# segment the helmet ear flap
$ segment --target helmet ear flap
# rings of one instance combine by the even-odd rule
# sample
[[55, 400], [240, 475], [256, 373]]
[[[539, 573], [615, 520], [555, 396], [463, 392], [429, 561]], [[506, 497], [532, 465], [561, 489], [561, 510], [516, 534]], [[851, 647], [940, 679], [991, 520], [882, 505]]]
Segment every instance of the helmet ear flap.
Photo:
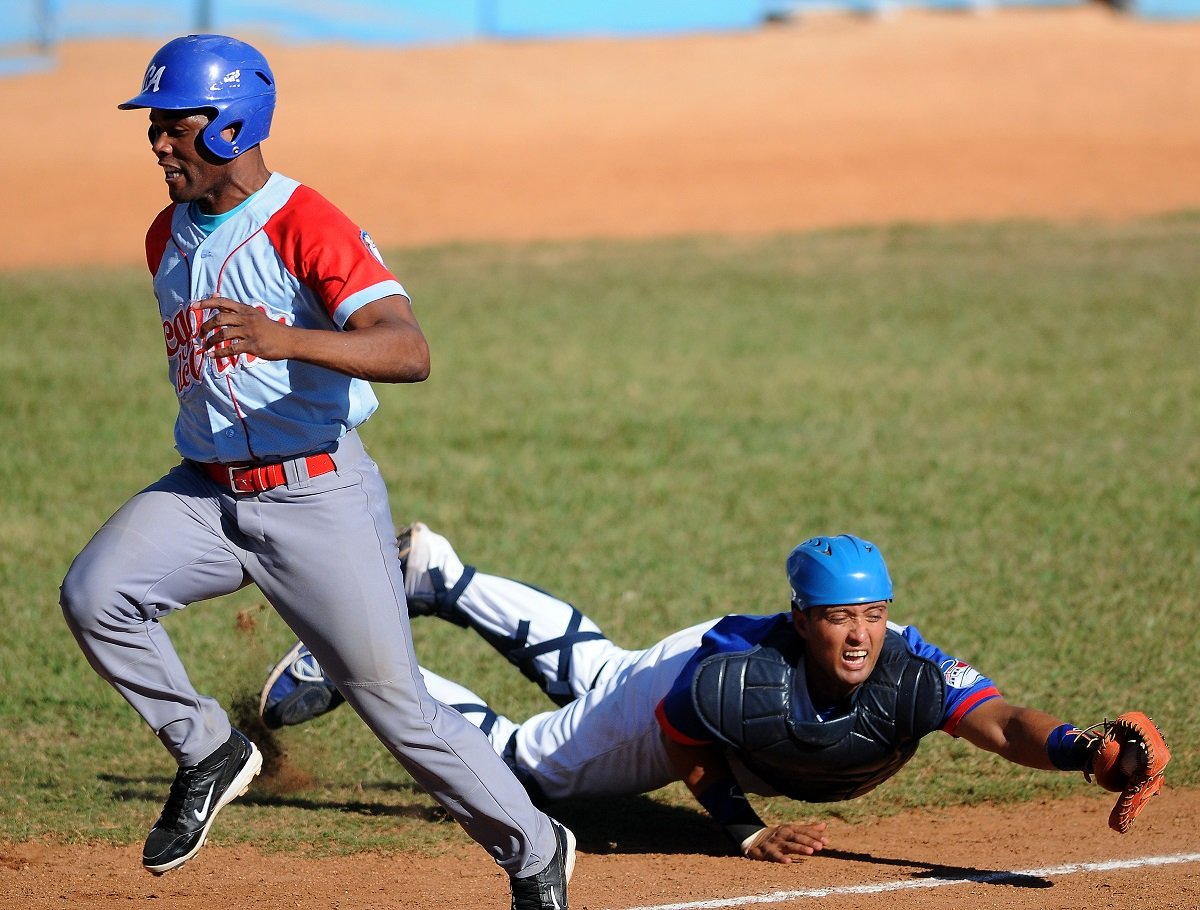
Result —
[[[244, 122], [240, 119], [233, 122], [222, 122], [225, 118], [219, 116], [212, 120], [201, 133], [199, 138], [207, 152], [223, 160], [229, 160], [238, 156], [242, 152], [237, 141], [238, 137], [243, 131]], [[230, 130], [234, 132], [228, 140], [224, 134]]]
[[238, 143], [238, 137], [242, 134], [244, 123], [240, 120], [226, 127], [222, 132], [222, 139], [226, 130], [232, 130], [232, 135], [228, 141], [230, 143], [231, 149], [234, 155], [240, 155], [242, 151]]
[[[212, 111], [214, 116], [201, 135], [208, 151], [221, 159], [232, 160], [260, 143], [268, 136], [273, 115], [274, 96], [264, 96], [255, 102], [253, 98], [238, 105]], [[233, 136], [227, 139], [225, 133], [232, 128]]]

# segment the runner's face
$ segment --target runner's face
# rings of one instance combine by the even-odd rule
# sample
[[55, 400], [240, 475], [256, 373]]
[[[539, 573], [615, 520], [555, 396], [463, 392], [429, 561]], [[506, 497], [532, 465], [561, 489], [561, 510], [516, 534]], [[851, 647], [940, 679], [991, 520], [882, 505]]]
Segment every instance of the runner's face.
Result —
[[203, 112], [151, 109], [149, 136], [152, 148], [163, 170], [170, 197], [176, 203], [200, 202], [202, 211], [211, 211], [209, 203], [217, 197], [229, 179], [227, 165], [203, 151], [198, 139], [210, 120]]
[[805, 662], [810, 694], [819, 707], [829, 706], [845, 698], [867, 679], [874, 670], [883, 646], [887, 625], [888, 601], [865, 604], [811, 607], [805, 610], [793, 609], [793, 623], [797, 633], [806, 641]]

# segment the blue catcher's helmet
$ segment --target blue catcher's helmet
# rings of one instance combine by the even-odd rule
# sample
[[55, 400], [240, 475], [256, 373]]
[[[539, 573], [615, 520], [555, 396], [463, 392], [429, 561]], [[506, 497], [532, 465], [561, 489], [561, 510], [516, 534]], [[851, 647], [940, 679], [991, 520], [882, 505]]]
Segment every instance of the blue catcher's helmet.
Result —
[[793, 604], [800, 610], [815, 606], [871, 603], [893, 599], [893, 587], [884, 558], [873, 543], [848, 534], [832, 537], [815, 537], [796, 546], [787, 559], [787, 572], [793, 595]]
[[[173, 111], [201, 109], [211, 112], [210, 122], [202, 133], [202, 142], [211, 153], [229, 161], [267, 138], [275, 105], [275, 81], [265, 57], [253, 47], [237, 39], [216, 35], [189, 35], [171, 40], [157, 52], [147, 68], [141, 92], [127, 102], [118, 105], [119, 109], [155, 108]], [[221, 135], [230, 126], [237, 130], [232, 143]]]

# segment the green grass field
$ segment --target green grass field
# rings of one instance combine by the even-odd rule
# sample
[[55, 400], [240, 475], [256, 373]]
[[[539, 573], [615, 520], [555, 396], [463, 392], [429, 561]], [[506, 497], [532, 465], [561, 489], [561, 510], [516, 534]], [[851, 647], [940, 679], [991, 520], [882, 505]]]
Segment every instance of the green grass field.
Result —
[[[1134, 707], [1159, 719], [1175, 750], [1172, 785], [1198, 785], [1197, 613], [1200, 584], [1200, 368], [1200, 215], [1113, 226], [906, 226], [760, 239], [453, 247], [393, 252], [388, 260], [410, 290], [434, 353], [434, 375], [422, 386], [379, 388], [382, 406], [363, 434], [390, 482], [397, 521], [421, 519], [450, 536], [467, 562], [544, 586], [587, 610], [617, 642], [640, 647], [685, 624], [728, 612], [772, 612], [787, 607], [783, 560], [793, 544], [817, 532], [853, 531], [881, 545], [898, 589], [892, 614], [994, 678], [1008, 697], [1085, 725]], [[0, 464], [0, 842], [32, 838], [139, 843], [163, 802], [174, 768], [152, 734], [87, 665], [61, 619], [56, 589], [72, 558], [116, 506], [171, 465], [174, 403], [148, 279], [141, 269], [0, 274], [6, 330], [0, 338], [0, 426], [8, 445]], [[286, 752], [285, 771], [260, 783], [224, 815], [213, 839], [287, 850], [430, 849], [444, 837], [461, 837], [346, 709], [309, 726], [258, 739], [273, 759]], [[858, 817], [903, 809], [1083, 792], [1081, 777], [1025, 771], [936, 734], [899, 777], [856, 804], [815, 808], [770, 802], [773, 818]], [[265, 670], [293, 636], [251, 589], [173, 616], [167, 624], [198, 688], [222, 699], [245, 725]], [[423, 662], [491, 697], [495, 707], [520, 718], [546, 706], [539, 692], [463, 630], [421, 619], [414, 630]], [[680, 787], [623, 805], [628, 830], [616, 830], [611, 804], [562, 807], [561, 816], [614, 842], [683, 815], [707, 831]]]

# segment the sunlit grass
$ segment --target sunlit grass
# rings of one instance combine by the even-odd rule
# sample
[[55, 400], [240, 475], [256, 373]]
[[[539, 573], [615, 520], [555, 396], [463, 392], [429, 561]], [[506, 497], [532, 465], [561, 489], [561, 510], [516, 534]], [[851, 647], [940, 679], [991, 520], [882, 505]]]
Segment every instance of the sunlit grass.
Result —
[[[434, 374], [422, 386], [378, 388], [383, 405], [363, 434], [389, 480], [397, 522], [420, 519], [449, 534], [467, 563], [545, 586], [588, 611], [617, 642], [642, 647], [680, 626], [727, 612], [771, 612], [787, 606], [783, 559], [793, 544], [815, 532], [855, 531], [882, 546], [898, 589], [893, 615], [992, 676], [1008, 697], [1086, 724], [1134, 707], [1158, 718], [1174, 745], [1195, 741], [1200, 725], [1192, 678], [1200, 653], [1194, 622], [1200, 585], [1200, 433], [1198, 427], [1200, 324], [1200, 218], [1178, 217], [1115, 227], [1012, 225], [843, 231], [794, 237], [406, 250], [388, 258], [410, 291], [433, 350]], [[161, 806], [173, 768], [152, 733], [88, 667], [60, 618], [56, 587], [74, 555], [119, 503], [172, 464], [173, 401], [155, 309], [142, 271], [0, 274], [7, 332], [0, 336], [0, 426], [9, 445], [0, 461], [0, 725], [0, 841], [40, 837], [138, 842]], [[253, 788], [213, 837], [292, 849], [434, 848], [442, 837], [461, 837], [346, 709], [312, 725], [283, 732], [268, 745], [287, 753], [283, 772]], [[251, 589], [167, 620], [195, 683], [245, 717], [266, 669], [293, 636]], [[768, 806], [778, 815], [873, 812], [1081, 791], [1078, 777], [1024, 771], [937, 734], [898, 777], [853, 807]], [[536, 689], [461, 629], [424, 619], [414, 629], [424, 663], [471, 686], [518, 719], [547, 705]], [[676, 787], [625, 807], [645, 824], [691, 805]], [[1172, 783], [1195, 786], [1200, 770], [1189, 750], [1177, 748]], [[595, 806], [565, 809], [593, 819]]]

